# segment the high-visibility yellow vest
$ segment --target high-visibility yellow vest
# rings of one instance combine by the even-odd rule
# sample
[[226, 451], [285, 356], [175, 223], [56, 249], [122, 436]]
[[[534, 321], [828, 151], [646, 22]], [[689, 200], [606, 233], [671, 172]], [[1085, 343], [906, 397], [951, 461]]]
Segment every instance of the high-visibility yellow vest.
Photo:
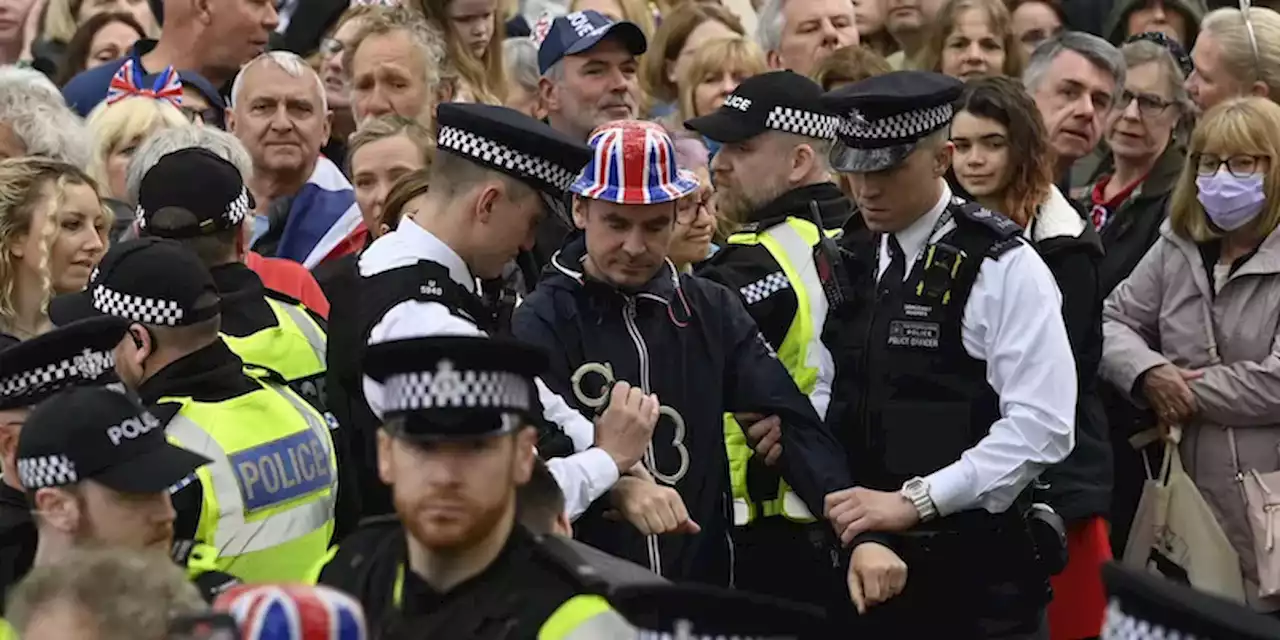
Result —
[[[170, 422], [165, 432], [180, 445], [210, 458], [213, 462], [197, 470], [203, 493], [195, 543], [217, 554], [212, 566], [247, 583], [302, 581], [327, 552], [333, 531], [338, 468], [327, 420], [297, 394], [282, 386], [260, 380], [262, 389], [217, 403], [198, 402], [190, 398], [166, 397], [159, 402], [181, 404], [181, 409]], [[189, 571], [207, 570], [209, 557], [206, 552], [199, 563], [189, 563]]]
[[[796, 313], [780, 345], [774, 345], [778, 356], [802, 392], [808, 395], [814, 390], [818, 378], [822, 330], [828, 313], [828, 302], [813, 259], [813, 249], [820, 239], [818, 228], [811, 221], [789, 216], [785, 221], [761, 232], [736, 233], [728, 238], [728, 244], [765, 246], [788, 280], [797, 301]], [[747, 487], [748, 463], [753, 452], [741, 427], [730, 413], [724, 415], [724, 433], [730, 468], [735, 526], [746, 525], [760, 517], [781, 516], [797, 522], [811, 522], [815, 519], [804, 503], [784, 480], [779, 479], [778, 498], [757, 503], [751, 500]]]
[[[323, 398], [320, 388], [326, 371], [327, 333], [310, 315], [303, 306], [265, 297], [275, 316], [277, 324], [247, 336], [220, 335], [228, 347], [248, 365], [262, 367], [278, 373], [307, 400], [316, 405], [316, 398]], [[313, 390], [299, 388], [298, 384], [315, 386]]]
[[19, 636], [10, 624], [2, 618], [0, 618], [0, 640], [19, 640]]

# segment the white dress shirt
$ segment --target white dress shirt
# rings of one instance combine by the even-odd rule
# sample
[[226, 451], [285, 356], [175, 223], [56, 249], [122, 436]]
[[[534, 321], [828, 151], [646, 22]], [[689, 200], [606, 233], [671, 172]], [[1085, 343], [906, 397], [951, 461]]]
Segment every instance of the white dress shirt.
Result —
[[[576, 453], [567, 457], [548, 460], [548, 467], [565, 495], [566, 511], [570, 519], [575, 519], [593, 502], [613, 486], [619, 478], [619, 470], [610, 455], [601, 449], [590, 448], [594, 441], [594, 425], [538, 379], [537, 385], [545, 419], [560, 426], [573, 442]], [[439, 239], [407, 218], [398, 228], [375, 241], [359, 258], [360, 276], [365, 277], [428, 260], [446, 267], [452, 279], [470, 291], [475, 291], [477, 282], [460, 256]], [[456, 315], [441, 303], [409, 300], [392, 307], [371, 330], [369, 344], [402, 339], [444, 335], [482, 336], [487, 334], [473, 323]], [[362, 379], [365, 398], [374, 414], [381, 419], [383, 412], [383, 387], [367, 376]]]
[[[992, 513], [1007, 511], [1021, 491], [1047, 467], [1063, 460], [1073, 448], [1077, 387], [1075, 363], [1061, 313], [1062, 297], [1054, 277], [1035, 249], [1024, 243], [995, 259], [984, 259], [963, 311], [961, 337], [966, 353], [986, 363], [986, 381], [998, 395], [1001, 418], [991, 425], [987, 434], [955, 462], [927, 476], [931, 496], [940, 516], [980, 507]], [[944, 182], [942, 197], [926, 215], [895, 235], [904, 252], [906, 278], [910, 275], [914, 262], [930, 241], [936, 241], [956, 227], [950, 220], [929, 236], [953, 196]], [[887, 235], [881, 239], [878, 274], [883, 274], [890, 264]]]

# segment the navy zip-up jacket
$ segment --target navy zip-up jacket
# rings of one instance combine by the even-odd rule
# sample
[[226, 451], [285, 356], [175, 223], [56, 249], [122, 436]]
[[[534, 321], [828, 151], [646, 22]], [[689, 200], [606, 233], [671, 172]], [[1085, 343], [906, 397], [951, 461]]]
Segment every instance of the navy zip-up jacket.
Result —
[[579, 539], [597, 548], [648, 567], [671, 580], [728, 585], [731, 578], [731, 492], [723, 433], [724, 412], [750, 412], [779, 416], [783, 421], [781, 471], [812, 513], [822, 515], [825, 494], [852, 486], [843, 450], [770, 349], [736, 294], [718, 283], [686, 274], [677, 274], [669, 261], [641, 290], [626, 292], [584, 275], [582, 264], [586, 241], [579, 237], [554, 256], [540, 284], [514, 313], [513, 331], [519, 339], [545, 348], [552, 361], [542, 380], [588, 418], [604, 408], [593, 401], [607, 396], [609, 386], [603, 371], [657, 395], [663, 409], [646, 462], [659, 481], [677, 488], [701, 533], [643, 537], [628, 523], [603, 518], [607, 500], [600, 500], [574, 524]]

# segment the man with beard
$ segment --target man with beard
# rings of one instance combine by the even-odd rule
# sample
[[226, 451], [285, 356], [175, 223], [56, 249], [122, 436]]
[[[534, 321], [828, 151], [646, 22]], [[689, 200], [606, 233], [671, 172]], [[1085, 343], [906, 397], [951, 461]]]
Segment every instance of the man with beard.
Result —
[[[30, 415], [18, 442], [17, 463], [19, 477], [32, 507], [39, 536], [33, 567], [55, 564], [75, 548], [102, 547], [147, 550], [166, 555], [173, 544], [175, 512], [170, 497], [171, 490], [191, 477], [198, 468], [210, 463], [208, 458], [168, 442], [162, 423], [126, 391], [105, 387], [74, 387], [60, 392], [39, 405]], [[238, 581], [225, 573], [189, 571], [208, 602]]]
[[[31, 568], [37, 545], [37, 532], [17, 469], [17, 449], [23, 426], [35, 406], [64, 389], [75, 386], [105, 385], [118, 382], [113, 370], [113, 350], [126, 332], [127, 323], [113, 318], [103, 318], [74, 323], [23, 342], [0, 333], [0, 615], [3, 615], [5, 594]], [[58, 372], [48, 376], [44, 372]]]
[[[679, 591], [637, 568], [624, 569], [598, 560], [600, 553], [560, 536], [534, 534], [517, 521], [517, 490], [531, 479], [536, 434], [527, 421], [538, 413], [536, 376], [547, 366], [547, 356], [537, 348], [509, 340], [456, 336], [386, 342], [370, 347], [363, 365], [368, 375], [384, 386], [385, 419], [377, 435], [379, 478], [391, 486], [396, 515], [371, 520], [333, 551], [317, 570], [317, 581], [355, 595], [364, 606], [372, 637], [395, 639], [446, 637], [457, 640], [508, 638], [566, 640], [573, 638], [637, 638], [637, 628], [609, 603], [615, 597], [651, 631], [671, 632], [668, 613], [654, 613], [655, 602], [669, 601], [658, 610], [676, 611], [699, 624], [700, 637], [733, 636], [747, 638], [746, 631], [773, 637], [795, 637], [794, 630], [815, 624], [811, 613], [769, 602], [758, 602], [731, 592], [694, 593]], [[686, 605], [700, 594], [723, 605], [700, 611]], [[686, 606], [670, 599], [681, 595]]]
[[[592, 135], [593, 158], [573, 186], [575, 223], [586, 232], [554, 257], [551, 272], [515, 312], [514, 335], [555, 355], [545, 382], [589, 416], [606, 406], [608, 385], [624, 380], [661, 398], [661, 421], [643, 461], [665, 491], [670, 507], [658, 518], [617, 522], [598, 504], [574, 525], [577, 538], [675, 581], [690, 581], [720, 586], [731, 584], [733, 553], [729, 535], [729, 471], [722, 418], [727, 410], [781, 416], [779, 469], [811, 513], [823, 513], [823, 497], [850, 485], [849, 471], [839, 445], [783, 367], [734, 292], [706, 279], [678, 273], [667, 257], [678, 201], [698, 188], [696, 175], [676, 168], [671, 140], [660, 126], [649, 122], [625, 121], [606, 124]], [[827, 559], [835, 554], [830, 531], [825, 533]], [[829, 575], [838, 580], [838, 568], [828, 563]]]
[[[809, 79], [787, 70], [756, 75], [743, 82], [715, 113], [688, 121], [685, 126], [723, 145], [711, 163], [720, 211], [742, 226], [697, 274], [724, 284], [739, 295], [761, 332], [820, 417], [825, 417], [835, 370], [831, 355], [820, 339], [829, 308], [839, 303], [840, 285], [834, 278], [838, 250], [824, 232], [841, 228], [850, 215], [852, 205], [831, 180], [827, 158], [839, 120], [820, 105], [821, 88]], [[817, 523], [774, 466], [779, 435], [777, 419], [761, 420], [747, 428], [760, 453], [754, 456], [739, 422], [729, 414], [724, 423], [734, 500], [735, 584], [744, 589], [829, 605], [848, 604], [838, 575], [833, 569], [825, 523]]]

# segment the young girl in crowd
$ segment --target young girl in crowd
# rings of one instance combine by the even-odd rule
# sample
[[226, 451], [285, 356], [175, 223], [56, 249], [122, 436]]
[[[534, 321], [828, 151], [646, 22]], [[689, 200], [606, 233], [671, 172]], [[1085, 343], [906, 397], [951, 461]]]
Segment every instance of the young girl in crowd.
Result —
[[942, 7], [933, 23], [928, 28], [929, 35], [919, 55], [912, 63], [912, 68], [936, 71], [964, 80], [993, 75], [1003, 75], [1019, 79], [1025, 64], [1024, 52], [1012, 30], [1010, 14], [1001, 0], [951, 0]]
[[1018, 79], [996, 76], [968, 82], [959, 100], [950, 135], [955, 146], [954, 179], [958, 186], [986, 208], [1003, 213], [1024, 228], [1023, 236], [1037, 248], [1060, 286], [1065, 324], [1076, 360], [1078, 377], [1075, 448], [1065, 461], [1046, 470], [1042, 477], [1048, 487], [1039, 498], [1052, 506], [1067, 523], [1069, 562], [1067, 568], [1052, 579], [1055, 597], [1048, 611], [1055, 638], [1088, 638], [1100, 634], [1106, 602], [1100, 576], [1100, 566], [1111, 558], [1106, 518], [1110, 505], [1110, 448], [1102, 406], [1097, 393], [1096, 374], [1102, 350], [1101, 319], [1102, 295], [1098, 287], [1098, 265], [1102, 257], [1101, 243], [1095, 231], [1053, 184], [1051, 152], [1040, 113]]
[[680, 6], [665, 16], [647, 52], [641, 59], [640, 77], [643, 87], [655, 103], [653, 116], [666, 115], [675, 109], [679, 78], [701, 46], [708, 42], [724, 38], [745, 37], [745, 31], [738, 17], [722, 5], [697, 2]]
[[0, 331], [25, 340], [51, 329], [47, 315], [48, 302], [53, 296], [83, 290], [106, 249], [111, 219], [98, 194], [97, 186], [89, 176], [71, 165], [35, 158], [0, 161]]
[[444, 34], [448, 62], [457, 77], [453, 101], [502, 104], [506, 91], [505, 71], [502, 60], [502, 42], [505, 37], [503, 25], [498, 10], [498, 0], [421, 0], [420, 7], [426, 18]]

